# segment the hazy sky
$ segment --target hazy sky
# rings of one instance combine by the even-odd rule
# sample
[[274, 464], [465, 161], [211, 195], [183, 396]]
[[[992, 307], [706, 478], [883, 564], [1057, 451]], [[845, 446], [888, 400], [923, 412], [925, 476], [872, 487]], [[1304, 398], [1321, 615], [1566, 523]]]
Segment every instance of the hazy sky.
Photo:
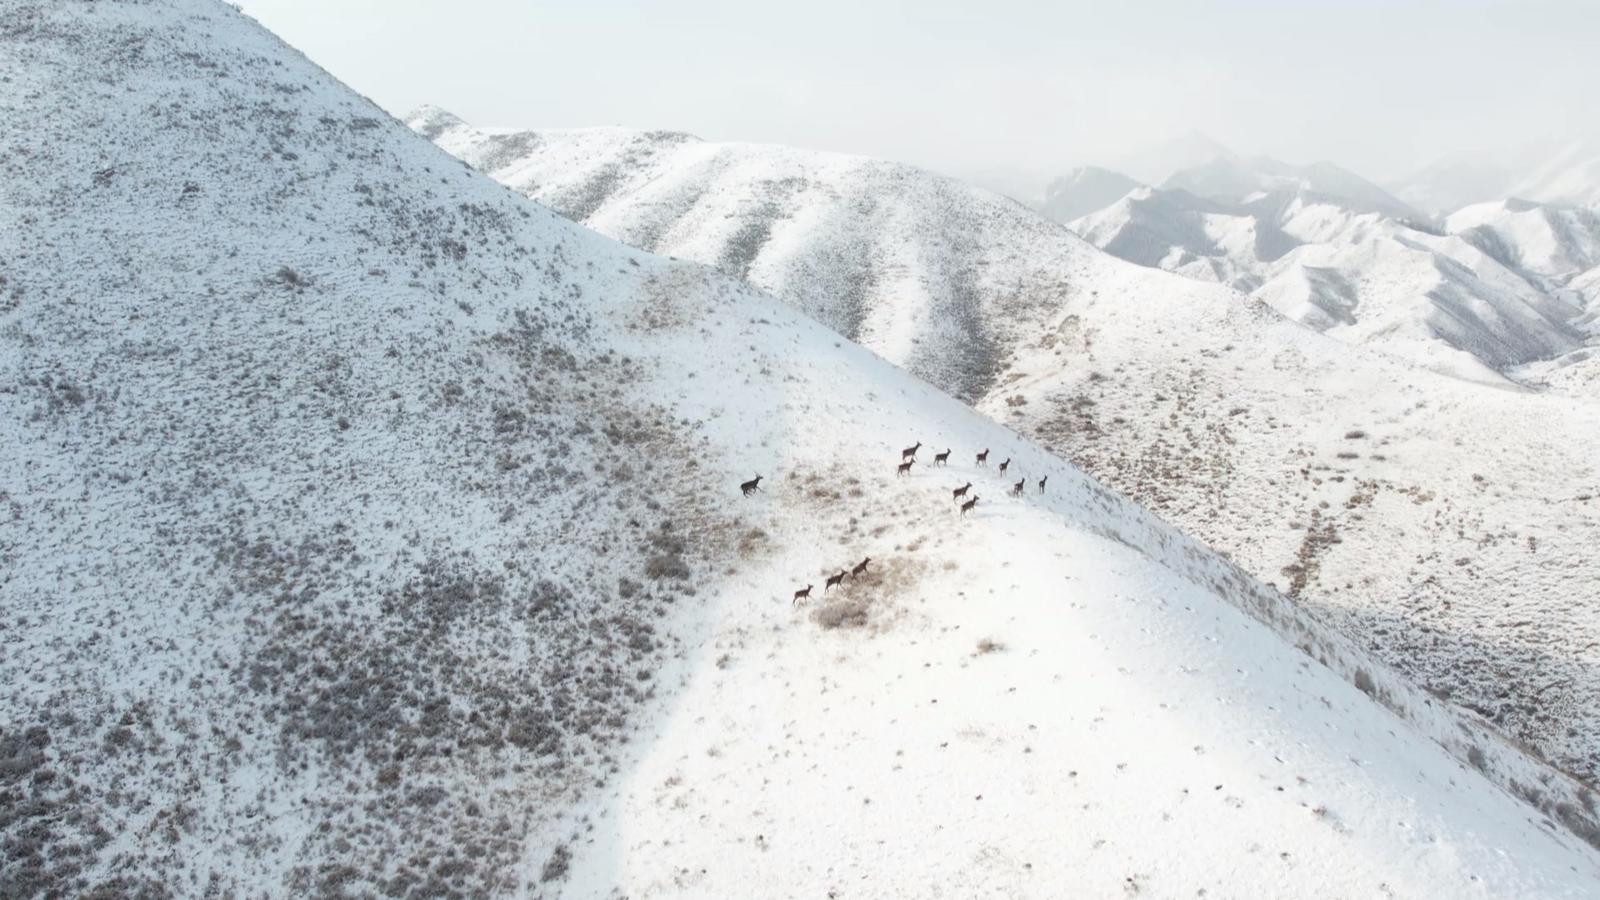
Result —
[[1115, 166], [1128, 153], [1195, 128], [1244, 153], [1268, 153], [1296, 163], [1328, 158], [1378, 179], [1397, 176], [1437, 157], [1594, 134], [1600, 108], [1600, 3], [1595, 0], [1366, 0], [1257, 2], [941, 0], [638, 3], [619, 0], [412, 0], [242, 0], [241, 7], [340, 78], [398, 115], [429, 101], [480, 125], [551, 127], [606, 124], [685, 130], [709, 139], [765, 141], [902, 159], [959, 174], [1015, 170], [1043, 175], [1088, 161]]

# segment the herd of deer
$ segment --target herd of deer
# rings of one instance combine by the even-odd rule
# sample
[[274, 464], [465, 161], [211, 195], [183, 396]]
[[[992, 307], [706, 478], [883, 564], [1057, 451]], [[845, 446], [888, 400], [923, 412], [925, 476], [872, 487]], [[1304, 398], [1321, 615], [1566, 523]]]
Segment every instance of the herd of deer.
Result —
[[[842, 569], [835, 575], [828, 576], [825, 583], [825, 593], [833, 587], [838, 586], [842, 587], [842, 583], [846, 577], [853, 579], [865, 573], [871, 560], [870, 556], [865, 558], [849, 570]], [[798, 604], [809, 599], [813, 585], [808, 584], [805, 588], [795, 591], [793, 597], [793, 604]]]
[[[844, 569], [826, 579], [824, 593], [836, 586], [842, 587], [846, 577], [855, 578], [866, 571], [871, 558], [867, 557], [848, 571]], [[968, 492], [973, 486], [970, 481], [964, 485], [952, 490], [953, 500], [959, 503], [959, 515], [963, 517], [976, 506], [980, 498], [975, 494], [967, 499]], [[904, 449], [897, 470], [897, 477], [908, 475], [916, 461], [916, 456], [922, 445], [921, 441]], [[740, 485], [742, 495], [747, 497], [760, 490], [760, 483], [763, 477], [759, 475]], [[804, 588], [793, 592], [793, 603], [797, 605], [809, 599], [813, 585], [807, 584]], [[952, 451], [948, 448], [934, 456], [934, 466], [945, 466]], [[1022, 496], [1027, 479], [1023, 478], [1013, 484], [1010, 491], [1011, 496]], [[975, 454], [976, 465], [982, 467], [987, 465], [989, 448]], [[998, 464], [999, 474], [1005, 475], [1011, 463], [1010, 457]], [[1046, 491], [1047, 475], [1037, 481], [1039, 493]]]

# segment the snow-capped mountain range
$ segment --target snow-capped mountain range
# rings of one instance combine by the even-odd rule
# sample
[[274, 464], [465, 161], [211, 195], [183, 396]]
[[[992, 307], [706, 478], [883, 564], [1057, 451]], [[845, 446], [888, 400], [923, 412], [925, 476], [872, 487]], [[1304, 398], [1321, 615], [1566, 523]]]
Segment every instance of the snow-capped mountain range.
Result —
[[1582, 613], [1599, 572], [1588, 547], [1600, 534], [1589, 500], [1600, 480], [1590, 449], [1600, 428], [1600, 410], [1576, 397], [1519, 393], [1443, 377], [1317, 333], [1227, 288], [1116, 260], [1017, 203], [908, 166], [784, 147], [704, 142], [686, 135], [622, 130], [482, 131], [439, 109], [424, 109], [408, 119], [415, 128], [479, 170], [598, 230], [650, 250], [713, 264], [768, 291], [1037, 440], [1282, 588], [1436, 692], [1489, 717], [1567, 768], [1592, 778], [1600, 768], [1600, 689], [1590, 680], [1600, 628]]
[[[778, 300], [706, 266], [650, 255], [584, 228], [462, 166], [223, 2], [6, 2], [0, 8], [5, 57], [0, 196], [0, 596], [0, 886], [18, 896], [1024, 896], [1178, 894], [1586, 897], [1600, 879], [1597, 821], [1584, 788], [1472, 715], [1436, 701], [1299, 605], [1066, 462]], [[1325, 339], [1251, 308], [1280, 349], [1319, 361]], [[1082, 321], [1014, 349], [1015, 360], [1099, 339]], [[1104, 288], [1188, 281], [1109, 260]], [[1420, 452], [1424, 437], [1394, 425], [1394, 453]], [[1098, 322], [1097, 302], [1072, 296], [1068, 309]], [[957, 359], [927, 366], [963, 382]], [[1374, 444], [1391, 439], [1390, 421], [1372, 421]], [[1223, 289], [1193, 284], [1196, 306]], [[893, 472], [909, 444], [919, 464]]]
[[1159, 188], [1139, 186], [1112, 204], [1065, 224], [1100, 248], [1129, 261], [1233, 286], [1311, 328], [1456, 376], [1493, 383], [1524, 380], [1534, 384], [1562, 384], [1549, 364], [1600, 340], [1595, 318], [1600, 305], [1593, 247], [1600, 238], [1593, 211], [1513, 200], [1475, 205], [1437, 224], [1371, 183], [1329, 165], [1294, 168], [1264, 160], [1248, 164], [1229, 158], [1173, 175]]

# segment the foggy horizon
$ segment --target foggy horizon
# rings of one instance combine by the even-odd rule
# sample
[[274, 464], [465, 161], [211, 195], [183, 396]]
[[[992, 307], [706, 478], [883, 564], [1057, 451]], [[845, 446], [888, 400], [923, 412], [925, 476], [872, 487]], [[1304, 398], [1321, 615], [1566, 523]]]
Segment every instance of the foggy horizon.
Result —
[[1600, 31], [1578, 2], [1352, 3], [1287, 9], [1256, 2], [1193, 5], [1167, 0], [1136, 5], [1000, 3], [973, 12], [948, 3], [851, 5], [834, 1], [773, 11], [703, 0], [663, 10], [619, 1], [569, 5], [483, 0], [447, 6], [354, 0], [333, 5], [304, 0], [243, 0], [242, 9], [397, 116], [429, 102], [477, 124], [534, 128], [612, 125], [691, 132], [705, 139], [765, 142], [899, 159], [955, 174], [1000, 173], [1046, 177], [1085, 163], [1117, 168], [1132, 154], [1190, 132], [1201, 132], [1244, 156], [1268, 155], [1294, 164], [1329, 160], [1378, 181], [1404, 176], [1443, 157], [1483, 158], [1592, 136], [1584, 88], [1600, 79], [1600, 55], [1589, 53]]

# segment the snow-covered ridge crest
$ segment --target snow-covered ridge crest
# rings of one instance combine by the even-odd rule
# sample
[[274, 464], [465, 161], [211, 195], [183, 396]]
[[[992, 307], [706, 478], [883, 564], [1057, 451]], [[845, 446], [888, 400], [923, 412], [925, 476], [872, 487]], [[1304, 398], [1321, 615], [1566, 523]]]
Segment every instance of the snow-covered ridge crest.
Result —
[[[1490, 778], [1539, 778], [1546, 803], [1567, 799], [1565, 783], [1471, 722], [1456, 723], [1374, 665], [1362, 679], [1322, 667], [1236, 606], [1294, 607], [1075, 469], [779, 303], [707, 269], [641, 254], [576, 226], [462, 168], [221, 3], [161, 0], [144, 4], [12, 3], [0, 9], [9, 58], [3, 194], [0, 412], [10, 453], [0, 456], [5, 641], [0, 646], [4, 885], [22, 894], [743, 896], [855, 890], [982, 895], [1370, 892], [1582, 896], [1596, 883], [1597, 854], [1485, 780], [1366, 695], [1384, 696], [1432, 735], [1473, 742]], [[871, 556], [860, 578], [796, 610], [791, 590]], [[980, 445], [1008, 455], [1028, 490], [1016, 498], [972, 456]], [[980, 502], [963, 518], [950, 505], [955, 480], [972, 481]], [[926, 467], [900, 478], [887, 469], [916, 440]], [[1344, 667], [1360, 658], [1311, 638], [1306, 649]], [[935, 470], [933, 442], [963, 451]], [[734, 493], [754, 473], [768, 476], [755, 496]]]

